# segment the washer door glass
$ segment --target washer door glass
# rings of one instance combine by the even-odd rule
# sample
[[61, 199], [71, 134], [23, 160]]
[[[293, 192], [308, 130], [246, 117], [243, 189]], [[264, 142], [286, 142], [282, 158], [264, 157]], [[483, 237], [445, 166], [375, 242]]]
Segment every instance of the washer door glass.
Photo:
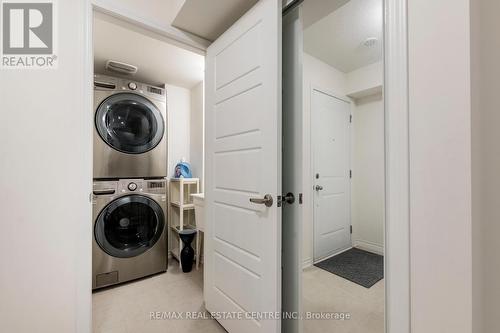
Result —
[[152, 149], [158, 145], [162, 139], [165, 127], [163, 118], [161, 113], [155, 105], [146, 98], [136, 94], [128, 93], [119, 93], [109, 97], [101, 103], [96, 113], [96, 128], [101, 138], [111, 147], [121, 152], [132, 154], [137, 154], [144, 153]]
[[163, 212], [160, 206], [153, 200], [147, 197], [139, 195], [132, 195], [119, 198], [113, 201], [101, 211], [97, 219], [94, 232], [96, 241], [105, 252], [112, 256], [122, 258], [128, 258], [140, 255], [155, 245], [161, 236], [165, 225], [165, 220]]

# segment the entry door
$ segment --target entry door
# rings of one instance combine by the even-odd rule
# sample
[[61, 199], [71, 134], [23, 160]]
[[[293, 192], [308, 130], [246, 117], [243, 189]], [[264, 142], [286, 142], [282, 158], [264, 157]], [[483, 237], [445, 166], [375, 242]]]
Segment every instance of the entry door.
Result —
[[350, 106], [347, 102], [313, 89], [312, 96], [312, 130], [314, 193], [314, 258], [315, 262], [351, 247], [350, 221]]
[[207, 49], [206, 61], [206, 164], [206, 254], [204, 287], [206, 307], [209, 311], [217, 313], [215, 317], [229, 333], [280, 333], [280, 320], [262, 318], [258, 316], [279, 313], [281, 309], [281, 210], [277, 205], [277, 196], [281, 194], [281, 8], [281, 2], [274, 0], [261, 0]]

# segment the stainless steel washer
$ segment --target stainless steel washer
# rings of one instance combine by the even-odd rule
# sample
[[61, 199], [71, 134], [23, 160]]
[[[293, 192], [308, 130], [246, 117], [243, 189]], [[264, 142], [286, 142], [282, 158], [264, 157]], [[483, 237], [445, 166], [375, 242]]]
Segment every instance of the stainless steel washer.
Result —
[[103, 181], [95, 181], [93, 185], [93, 213], [92, 280], [92, 289], [95, 289], [139, 278], [167, 270], [167, 238], [166, 181], [162, 179], [158, 180], [126, 179], [127, 180]]
[[95, 75], [94, 82], [94, 124], [93, 179], [134, 178], [144, 178], [165, 177], [167, 172], [167, 122], [166, 91], [162, 88], [123, 79], [100, 75]]

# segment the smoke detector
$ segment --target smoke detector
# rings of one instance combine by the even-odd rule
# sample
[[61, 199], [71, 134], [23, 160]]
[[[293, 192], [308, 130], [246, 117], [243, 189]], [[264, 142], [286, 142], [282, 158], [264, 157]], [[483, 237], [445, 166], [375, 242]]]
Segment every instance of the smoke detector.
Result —
[[363, 43], [364, 46], [369, 48], [373, 47], [377, 44], [378, 40], [378, 39], [374, 37], [369, 37], [371, 38], [367, 38]]
[[139, 68], [133, 65], [121, 62], [112, 60], [108, 60], [106, 63], [106, 70], [117, 72], [119, 73], [132, 75], [137, 73], [138, 69]]

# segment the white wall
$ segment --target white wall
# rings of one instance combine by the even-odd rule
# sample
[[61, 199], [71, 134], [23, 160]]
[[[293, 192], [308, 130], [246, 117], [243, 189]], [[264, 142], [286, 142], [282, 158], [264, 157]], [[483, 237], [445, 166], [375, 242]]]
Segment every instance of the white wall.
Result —
[[167, 174], [169, 177], [173, 177], [176, 164], [183, 158], [190, 162], [190, 132], [191, 98], [191, 91], [188, 89], [171, 85], [166, 85], [167, 97], [168, 119], [168, 134], [169, 160]]
[[89, 198], [92, 188], [92, 130], [90, 96], [83, 93], [91, 91], [91, 76], [87, 75], [84, 58], [86, 1], [58, 1], [57, 30], [59, 67], [54, 70], [0, 70], [0, 111], [2, 119], [0, 123], [0, 185], [2, 189], [0, 196], [0, 221], [2, 228], [0, 235], [0, 331], [21, 333], [38, 332], [75, 332], [90, 333], [91, 287], [91, 206]]
[[469, 0], [408, 0], [409, 72], [410, 186], [411, 318], [412, 333], [439, 333], [443, 332], [468, 333], [472, 332], [471, 323], [471, 166], [471, 126], [469, 18]]
[[193, 176], [202, 178], [203, 172], [203, 82], [201, 82], [190, 90], [185, 88], [172, 85], [166, 85], [167, 95], [168, 119], [169, 156], [168, 171], [168, 176], [173, 177], [176, 164], [183, 158], [191, 164]]
[[384, 254], [385, 200], [385, 155], [384, 106], [383, 97], [380, 93], [356, 100], [353, 109], [351, 156], [353, 175], [351, 183], [351, 219], [353, 228], [352, 241], [354, 246], [376, 253]]
[[473, 249], [473, 332], [478, 333], [500, 332], [500, 322], [498, 318], [498, 309], [500, 309], [500, 289], [497, 284], [500, 279], [500, 261], [498, 257], [498, 235], [500, 235], [500, 215], [498, 193], [500, 186], [500, 144], [500, 132], [498, 128], [500, 121], [500, 114], [498, 110], [498, 92], [500, 73], [500, 40], [497, 35], [500, 30], [500, 22], [497, 17], [500, 12], [500, 1], [472, 0], [471, 5], [472, 91], [472, 175]]
[[360, 68], [346, 74], [346, 95], [355, 98], [359, 98], [371, 95], [375, 93], [381, 92], [383, 84], [383, 79], [384, 67], [383, 62], [378, 62], [373, 64]]
[[193, 177], [201, 178], [200, 179], [201, 190], [203, 191], [204, 159], [204, 83], [202, 82], [191, 89], [191, 102], [190, 125], [190, 161], [192, 168]]

